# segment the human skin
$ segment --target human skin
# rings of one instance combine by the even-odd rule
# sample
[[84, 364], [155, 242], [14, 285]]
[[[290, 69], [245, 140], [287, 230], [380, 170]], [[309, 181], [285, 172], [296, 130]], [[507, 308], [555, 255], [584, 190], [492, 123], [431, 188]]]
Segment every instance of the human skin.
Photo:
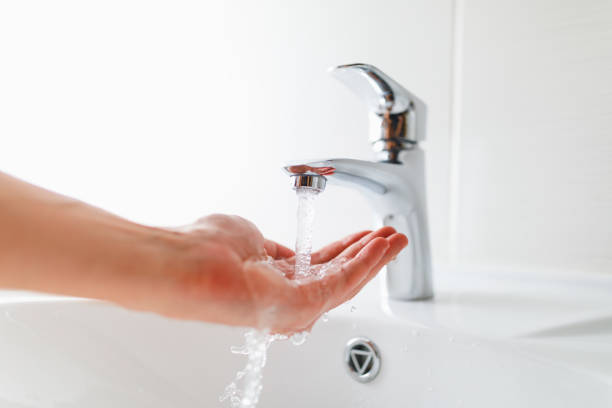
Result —
[[309, 329], [323, 313], [350, 299], [408, 244], [407, 238], [390, 227], [356, 233], [312, 253], [312, 264], [320, 267], [330, 262], [332, 266], [324, 277], [298, 280], [292, 274], [295, 255], [293, 251], [264, 237], [254, 224], [240, 217], [217, 214], [204, 217], [191, 225], [177, 228], [155, 228], [134, 223], [87, 204], [32, 185], [0, 172], [0, 287], [35, 291], [106, 300], [128, 308], [149, 311], [171, 317], [266, 329], [281, 333], [290, 333]]

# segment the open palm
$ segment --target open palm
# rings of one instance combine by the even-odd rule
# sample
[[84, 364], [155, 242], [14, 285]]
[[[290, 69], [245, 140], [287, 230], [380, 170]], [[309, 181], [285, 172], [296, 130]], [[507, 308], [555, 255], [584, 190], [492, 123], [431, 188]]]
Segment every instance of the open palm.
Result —
[[[363, 286], [369, 282], [384, 265], [394, 258], [407, 243], [407, 238], [390, 227], [384, 227], [376, 231], [362, 231], [328, 245], [312, 254], [311, 263], [315, 275], [306, 279], [295, 276], [295, 253], [286, 247], [266, 239], [252, 223], [240, 217], [223, 215], [214, 215], [203, 218], [196, 223], [181, 230], [187, 234], [193, 244], [187, 257], [191, 259], [190, 267], [181, 271], [173, 280], [178, 280], [180, 288], [170, 310], [165, 313], [176, 317], [192, 318], [240, 326], [248, 326], [269, 329], [275, 332], [290, 333], [309, 329], [323, 313], [341, 304], [354, 296]], [[317, 273], [325, 269], [325, 274]]]

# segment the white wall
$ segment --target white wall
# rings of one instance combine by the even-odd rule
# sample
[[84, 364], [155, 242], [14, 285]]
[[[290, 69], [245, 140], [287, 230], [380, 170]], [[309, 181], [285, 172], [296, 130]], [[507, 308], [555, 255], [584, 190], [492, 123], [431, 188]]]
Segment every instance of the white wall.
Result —
[[528, 0], [500, 2], [466, 0], [463, 10], [462, 85], [460, 134], [459, 173], [459, 204], [457, 224], [457, 258], [464, 263], [487, 263], [567, 270], [612, 272], [612, 4], [609, 0], [565, 1]]
[[[84, 200], [140, 222], [160, 225], [183, 224], [209, 212], [233, 212], [253, 219], [268, 236], [289, 243], [293, 240], [295, 199], [279, 167], [288, 159], [338, 157], [372, 158], [367, 139], [367, 115], [362, 103], [326, 73], [328, 66], [362, 61], [377, 65], [428, 102], [428, 189], [434, 256], [439, 263], [497, 264], [600, 271], [612, 271], [611, 211], [612, 140], [609, 129], [612, 105], [612, 12], [608, 1], [553, 1], [490, 2], [470, 0], [305, 1], [159, 2], [128, 0], [93, 3], [28, 1], [0, 3], [0, 169]], [[318, 245], [354, 230], [373, 225], [366, 201], [352, 191], [331, 187], [319, 198], [315, 241]]]
[[[431, 196], [433, 230], [442, 255], [446, 249], [449, 104], [447, 94], [450, 76], [450, 1], [387, 1], [381, 6], [368, 1], [149, 2], [121, 0], [93, 4], [78, 2], [0, 2], [0, 169], [95, 204], [138, 221], [164, 225], [186, 223], [212, 211], [237, 213], [254, 220], [267, 235], [293, 245], [295, 226], [295, 197], [280, 167], [289, 159], [335, 157], [370, 158], [371, 152], [367, 139], [367, 113], [364, 105], [326, 72], [331, 65], [354, 62], [376, 63], [426, 100], [430, 106], [429, 136]], [[364, 200], [354, 192], [331, 188], [320, 198], [315, 242], [320, 244], [355, 230], [373, 226], [371, 212]]]

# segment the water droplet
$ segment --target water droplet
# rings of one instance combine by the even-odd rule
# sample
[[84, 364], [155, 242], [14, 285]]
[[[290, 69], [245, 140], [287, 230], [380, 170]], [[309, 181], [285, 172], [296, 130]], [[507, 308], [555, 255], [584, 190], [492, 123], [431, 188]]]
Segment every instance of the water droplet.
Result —
[[404, 352], [408, 352], [409, 350], [409, 349], [408, 345], [404, 345], [402, 348], [403, 353]]
[[278, 341], [287, 340], [289, 337], [287, 335], [281, 334], [275, 334], [272, 339], [274, 340], [272, 341]]
[[326, 311], [326, 313], [323, 313], [322, 317], [321, 315], [321, 320], [324, 322], [328, 322], [329, 320], [329, 315]]
[[358, 308], [354, 305], [351, 305], [350, 308], [350, 312], [355, 312], [357, 309]]
[[[268, 331], [249, 330], [245, 334], [245, 345], [230, 347], [231, 353], [247, 355], [248, 360], [244, 369], [236, 373], [234, 382], [228, 385], [220, 397], [220, 401], [228, 400], [232, 408], [254, 408], [258, 402], [262, 388], [263, 371], [267, 358], [267, 350], [274, 341], [287, 339], [289, 337], [282, 335], [270, 335]], [[296, 261], [294, 273], [296, 278], [320, 278], [324, 276], [328, 267], [335, 267], [335, 263], [331, 262], [319, 269], [311, 266], [312, 231], [315, 212], [313, 202], [318, 192], [311, 189], [300, 189], [296, 190], [298, 198], [296, 251]], [[301, 345], [307, 340], [308, 331], [291, 335], [291, 342], [295, 345]], [[275, 261], [269, 257], [263, 263], [274, 266]], [[285, 275], [290, 272], [279, 268], [274, 268], [280, 273]], [[324, 313], [322, 320], [327, 322], [328, 316]]]
[[427, 388], [428, 392], [433, 392], [434, 388], [431, 386]]
[[231, 353], [235, 354], [239, 354], [248, 355], [250, 351], [246, 345], [241, 345], [243, 346], [231, 346], [230, 349]]
[[448, 341], [452, 343], [453, 341], [454, 343], [454, 337], [452, 336], [450, 337], [449, 337]]
[[297, 346], [304, 344], [307, 338], [308, 334], [308, 332], [304, 331], [305, 332], [296, 333], [292, 335], [290, 339], [293, 344]]

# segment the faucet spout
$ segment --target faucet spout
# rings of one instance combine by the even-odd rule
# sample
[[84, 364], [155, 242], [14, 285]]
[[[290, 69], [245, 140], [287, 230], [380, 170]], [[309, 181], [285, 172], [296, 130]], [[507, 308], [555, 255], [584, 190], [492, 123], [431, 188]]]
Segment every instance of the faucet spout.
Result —
[[288, 165], [283, 168], [294, 180], [297, 177], [320, 177], [327, 180], [328, 176], [332, 182], [349, 185], [362, 189], [371, 193], [381, 195], [387, 193], [387, 188], [384, 184], [372, 178], [370, 172], [367, 171], [368, 167], [374, 167], [375, 163], [360, 160], [346, 159], [329, 159], [300, 164], [292, 164]]
[[318, 175], [333, 184], [338, 184], [357, 189], [365, 195], [377, 215], [379, 225], [391, 226], [408, 237], [409, 245], [387, 267], [384, 277], [387, 296], [393, 299], [404, 300], [416, 300], [427, 299], [433, 296], [431, 272], [431, 262], [425, 205], [424, 178], [424, 155], [422, 150], [417, 147], [405, 153], [407, 160], [400, 164], [349, 159], [329, 159], [289, 165], [283, 168], [290, 176], [303, 175]]

